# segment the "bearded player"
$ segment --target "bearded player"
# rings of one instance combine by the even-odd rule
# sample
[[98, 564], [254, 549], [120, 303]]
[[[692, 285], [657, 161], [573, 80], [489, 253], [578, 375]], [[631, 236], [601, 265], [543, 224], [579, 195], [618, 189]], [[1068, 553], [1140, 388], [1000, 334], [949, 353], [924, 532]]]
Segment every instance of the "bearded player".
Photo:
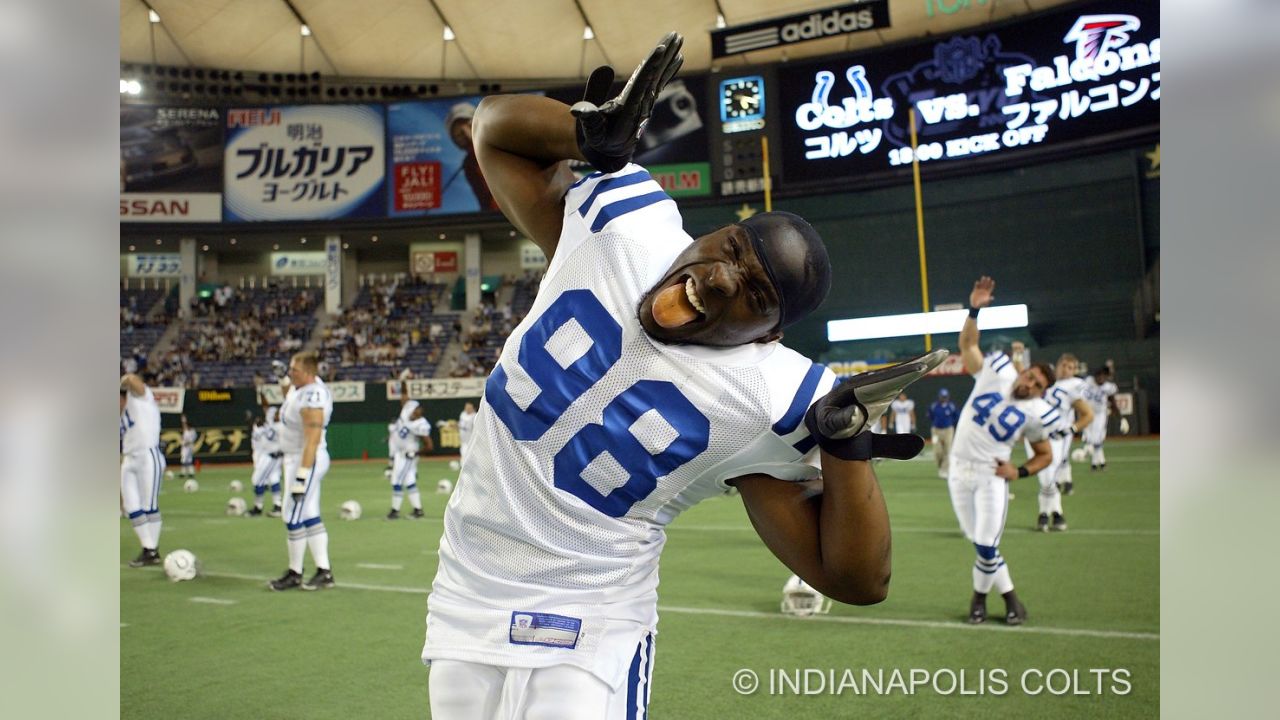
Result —
[[[1009, 569], [998, 548], [1008, 514], [1009, 483], [1049, 467], [1053, 455], [1047, 435], [1060, 416], [1040, 395], [1056, 380], [1053, 369], [1044, 363], [1034, 363], [1019, 372], [1009, 356], [999, 351], [984, 357], [979, 347], [978, 312], [992, 302], [996, 282], [985, 276], [976, 281], [970, 296], [970, 310], [958, 340], [965, 370], [975, 377], [975, 386], [960, 414], [951, 455], [948, 483], [954, 510], [966, 539], [973, 543], [977, 556], [972, 572], [973, 592], [968, 619], [973, 624], [985, 622], [987, 616], [986, 599], [992, 587], [1003, 596], [1006, 607], [1005, 620], [1008, 625], [1021, 625], [1028, 615], [1015, 592]], [[1035, 454], [1023, 465], [1015, 468], [1009, 461], [1014, 443], [1025, 435]]]
[[[598, 68], [588, 81], [585, 101], [572, 107], [537, 96], [487, 96], [474, 116], [475, 142], [481, 168], [508, 219], [543, 249], [550, 264], [532, 308], [508, 340], [485, 389], [460, 480], [447, 506], [437, 574], [429, 600], [424, 660], [430, 663], [431, 715], [446, 718], [541, 718], [607, 720], [644, 715], [654, 666], [658, 564], [668, 522], [694, 503], [737, 486], [753, 524], [767, 546], [808, 585], [842, 603], [871, 604], [885, 599], [890, 571], [890, 536], [886, 505], [868, 460], [874, 456], [912, 457], [924, 446], [920, 437], [863, 433], [904, 387], [943, 360], [945, 350], [909, 363], [851, 378], [832, 391], [833, 373], [780, 344], [783, 330], [822, 303], [831, 277], [825, 246], [810, 224], [790, 213], [765, 213], [695, 239], [685, 233], [676, 205], [642, 167], [628, 163], [658, 93], [681, 65], [679, 35], [664, 38], [618, 96], [606, 101], [613, 71]], [[598, 171], [578, 181], [566, 168], [565, 159], [588, 160]], [[821, 493], [800, 483], [822, 474]]]

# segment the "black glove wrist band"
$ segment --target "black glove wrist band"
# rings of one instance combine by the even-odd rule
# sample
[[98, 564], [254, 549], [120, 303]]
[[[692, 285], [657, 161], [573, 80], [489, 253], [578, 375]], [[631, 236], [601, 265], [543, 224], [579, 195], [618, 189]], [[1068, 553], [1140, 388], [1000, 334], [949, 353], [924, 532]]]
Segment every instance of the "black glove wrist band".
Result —
[[1028, 477], [1030, 473], [1025, 466], [1019, 466], [1017, 469], [1017, 474], [1018, 478], [1023, 478]]
[[971, 307], [968, 312], [968, 317], [976, 319], [978, 316], [980, 308], [975, 307]]
[[602, 154], [590, 147], [586, 140], [582, 121], [578, 120], [575, 124], [577, 145], [583, 156], [594, 169], [604, 173], [612, 173], [623, 169], [629, 161], [629, 157], [615, 157]]

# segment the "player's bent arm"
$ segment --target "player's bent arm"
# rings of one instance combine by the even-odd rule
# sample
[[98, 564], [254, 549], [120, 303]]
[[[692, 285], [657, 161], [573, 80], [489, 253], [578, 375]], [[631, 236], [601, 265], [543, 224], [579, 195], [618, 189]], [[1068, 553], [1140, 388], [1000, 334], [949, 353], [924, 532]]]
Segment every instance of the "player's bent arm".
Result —
[[121, 377], [120, 386], [122, 390], [127, 390], [131, 395], [138, 396], [145, 396], [146, 388], [145, 384], [139, 376], [133, 373], [127, 373]]
[[1075, 423], [1071, 429], [1073, 433], [1080, 433], [1091, 424], [1094, 418], [1094, 413], [1091, 405], [1083, 399], [1077, 398], [1072, 404], [1076, 419]]
[[1049, 466], [1052, 461], [1051, 443], [1046, 439], [1030, 443], [1033, 455], [1024, 465], [1029, 475], [1035, 475]]
[[565, 104], [548, 98], [528, 95], [486, 96], [479, 105], [473, 120], [473, 145], [486, 181], [504, 215], [551, 259], [558, 242], [563, 220], [563, 196], [576, 177], [562, 161], [570, 159], [584, 160], [577, 145], [575, 120]]
[[302, 408], [300, 412], [303, 429], [303, 449], [300, 467], [308, 469], [314, 467], [315, 457], [324, 431], [323, 410], [316, 408]]
[[774, 555], [807, 583], [828, 597], [847, 604], [866, 605], [879, 603], [887, 597], [891, 568], [891, 539], [887, 509], [877, 481], [868, 462], [840, 460], [823, 452], [822, 459], [824, 478], [821, 493], [815, 493], [806, 485], [781, 481], [764, 475], [750, 475], [731, 481], [739, 490], [754, 528]]

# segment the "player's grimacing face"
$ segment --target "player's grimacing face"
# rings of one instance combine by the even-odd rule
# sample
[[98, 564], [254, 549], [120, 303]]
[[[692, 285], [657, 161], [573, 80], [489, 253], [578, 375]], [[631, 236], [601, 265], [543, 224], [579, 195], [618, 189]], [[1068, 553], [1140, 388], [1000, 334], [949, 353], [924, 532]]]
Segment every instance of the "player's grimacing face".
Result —
[[1047, 377], [1038, 368], [1032, 367], [1024, 370], [1019, 374], [1012, 392], [1013, 396], [1018, 399], [1025, 399], [1041, 395], [1048, 387]]
[[639, 319], [646, 333], [662, 342], [719, 346], [736, 346], [781, 337], [774, 330], [779, 323], [780, 310], [776, 291], [746, 231], [738, 225], [730, 225], [697, 239], [676, 258], [666, 276], [641, 299]]

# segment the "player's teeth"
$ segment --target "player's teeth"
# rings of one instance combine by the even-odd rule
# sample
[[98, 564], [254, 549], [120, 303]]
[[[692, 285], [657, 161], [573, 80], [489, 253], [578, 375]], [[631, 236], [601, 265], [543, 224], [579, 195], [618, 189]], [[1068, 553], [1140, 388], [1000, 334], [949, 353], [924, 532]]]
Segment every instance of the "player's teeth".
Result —
[[694, 287], [694, 282], [692, 278], [687, 278], [685, 285], [686, 294], [690, 302], [699, 313], [706, 314], [706, 310], [696, 293]]

